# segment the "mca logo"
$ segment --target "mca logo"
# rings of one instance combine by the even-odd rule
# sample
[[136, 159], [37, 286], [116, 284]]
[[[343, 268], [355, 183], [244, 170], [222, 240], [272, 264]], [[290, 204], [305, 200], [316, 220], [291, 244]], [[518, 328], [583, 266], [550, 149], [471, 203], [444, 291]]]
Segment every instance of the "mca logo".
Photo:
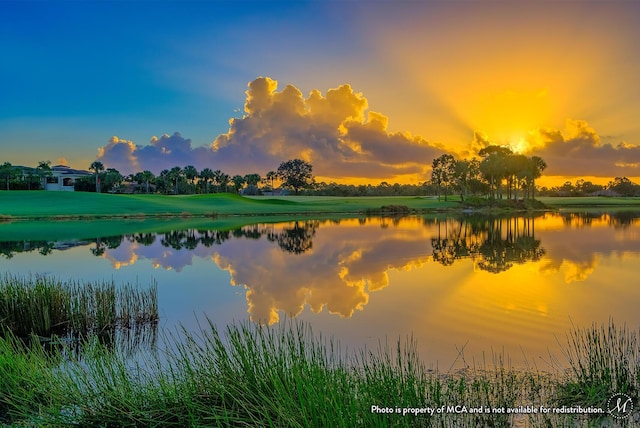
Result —
[[616, 419], [624, 419], [628, 418], [631, 414], [633, 410], [633, 401], [631, 397], [623, 393], [616, 393], [609, 398], [607, 402], [607, 411], [610, 415]]

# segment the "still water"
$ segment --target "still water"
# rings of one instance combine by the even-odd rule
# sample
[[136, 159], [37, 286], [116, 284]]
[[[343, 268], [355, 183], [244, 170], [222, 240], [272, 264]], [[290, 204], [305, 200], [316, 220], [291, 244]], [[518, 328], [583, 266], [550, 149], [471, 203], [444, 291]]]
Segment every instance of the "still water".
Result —
[[117, 283], [157, 283], [161, 327], [173, 329], [180, 325], [193, 330], [205, 316], [220, 326], [243, 320], [272, 324], [290, 316], [310, 322], [316, 332], [339, 339], [343, 349], [376, 348], [380, 342], [396, 343], [397, 339], [412, 335], [427, 366], [443, 370], [490, 361], [492, 353], [506, 354], [514, 366], [534, 365], [543, 370], [553, 369], [551, 362], [564, 363], [560, 349], [571, 326], [587, 327], [594, 323], [607, 323], [610, 318], [636, 329], [640, 324], [638, 275], [640, 259], [640, 213], [549, 213], [528, 217], [499, 217], [465, 216], [441, 219], [416, 217], [300, 221], [272, 224], [257, 224], [230, 231], [202, 230], [177, 230], [165, 233], [145, 233], [97, 239], [57, 242], [0, 242], [0, 272], [16, 275], [49, 275], [62, 279], [113, 280]]

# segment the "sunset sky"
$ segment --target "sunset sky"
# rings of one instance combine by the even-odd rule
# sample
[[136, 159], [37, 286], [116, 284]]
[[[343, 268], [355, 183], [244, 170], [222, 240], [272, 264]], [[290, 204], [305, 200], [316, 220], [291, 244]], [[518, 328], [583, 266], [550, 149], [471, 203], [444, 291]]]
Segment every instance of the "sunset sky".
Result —
[[289, 158], [300, 157], [310, 161], [319, 180], [350, 182], [420, 182], [429, 178], [431, 159], [447, 152], [465, 158], [488, 143], [507, 145], [525, 154], [541, 156], [548, 164], [545, 183], [555, 184], [581, 177], [605, 183], [617, 175], [640, 179], [640, 25], [640, 1], [363, 1], [116, 1], [5, 1], [0, 2], [0, 46], [2, 53], [0, 108], [0, 162], [33, 166], [43, 159], [83, 169], [96, 159], [127, 174], [148, 168], [157, 174], [161, 169], [188, 165], [221, 170], [230, 174], [265, 173]]

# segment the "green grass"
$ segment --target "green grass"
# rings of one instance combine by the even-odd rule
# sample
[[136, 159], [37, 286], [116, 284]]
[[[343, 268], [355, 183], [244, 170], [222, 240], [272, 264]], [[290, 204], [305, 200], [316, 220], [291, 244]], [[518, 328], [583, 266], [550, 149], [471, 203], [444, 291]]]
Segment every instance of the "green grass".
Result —
[[145, 290], [126, 285], [118, 287], [112, 282], [83, 283], [69, 281], [65, 282], [47, 277], [23, 278], [6, 275], [0, 278], [0, 335], [7, 332], [23, 337], [34, 335], [45, 338], [54, 335], [72, 337], [86, 337], [91, 334], [99, 334], [113, 332], [117, 329], [130, 329], [136, 326], [154, 322], [158, 320], [157, 289], [154, 285]]
[[135, 233], [162, 232], [179, 229], [232, 229], [256, 222], [255, 216], [260, 216], [260, 222], [277, 222], [318, 218], [337, 218], [359, 216], [369, 212], [378, 212], [382, 206], [401, 205], [416, 211], [435, 211], [453, 209], [458, 206], [456, 202], [439, 202], [432, 198], [410, 197], [333, 198], [329, 197], [257, 197], [249, 198], [228, 194], [195, 195], [190, 196], [136, 195], [120, 195], [73, 192], [16, 191], [0, 192], [0, 239], [7, 241], [87, 239]]
[[567, 334], [567, 344], [564, 353], [571, 369], [566, 381], [562, 385], [559, 398], [565, 402], [595, 405], [600, 404], [610, 396], [612, 391], [623, 393], [635, 398], [636, 403], [640, 389], [640, 343], [637, 331], [628, 329], [626, 325], [618, 326], [611, 320], [608, 326], [600, 326], [594, 325], [589, 328], [575, 328]]
[[[86, 344], [82, 356], [49, 355], [36, 346], [28, 350], [11, 336], [0, 340], [0, 415], [8, 423], [44, 426], [150, 426], [158, 427], [219, 426], [307, 427], [326, 426], [371, 427], [508, 427], [525, 422], [534, 427], [577, 426], [601, 426], [607, 418], [548, 414], [514, 416], [506, 413], [506, 409], [521, 405], [541, 406], [586, 405], [581, 390], [573, 390], [574, 396], [565, 396], [567, 384], [587, 389], [591, 384], [579, 382], [585, 365], [598, 372], [610, 371], [623, 383], [605, 384], [606, 388], [621, 388], [627, 376], [637, 373], [638, 342], [625, 340], [633, 334], [623, 328], [576, 330], [569, 334], [568, 351], [572, 370], [565, 376], [554, 376], [533, 370], [515, 370], [499, 355], [490, 361], [452, 374], [426, 370], [411, 338], [400, 340], [393, 346], [383, 344], [376, 350], [343, 351], [338, 343], [314, 333], [308, 324], [288, 320], [271, 327], [248, 324], [232, 325], [221, 331], [209, 321], [199, 332], [178, 331], [165, 341], [174, 344], [162, 353], [148, 354], [145, 360], [134, 364], [119, 352], [109, 350], [95, 341]], [[634, 371], [629, 373], [611, 358], [593, 358], [589, 345], [605, 347], [614, 344]], [[455, 405], [466, 406], [467, 414], [442, 413], [412, 415], [408, 409], [441, 408]], [[472, 408], [505, 409], [505, 413], [471, 413]], [[393, 409], [391, 414], [372, 411], [372, 406]], [[626, 389], [637, 400], [638, 390]], [[603, 407], [602, 398], [593, 403]], [[591, 382], [606, 382], [592, 377]]]
[[[231, 194], [185, 195], [176, 196], [158, 195], [133, 195], [101, 194], [82, 192], [12, 191], [0, 191], [0, 221], [10, 221], [20, 219], [97, 219], [114, 217], [136, 219], [149, 217], [184, 216], [251, 215], [314, 214], [363, 213], [367, 210], [374, 210], [386, 205], [405, 206], [411, 210], [424, 211], [448, 210], [461, 208], [458, 197], [451, 197], [448, 202], [432, 197], [326, 197], [300, 196], [274, 197], [243, 197]], [[640, 198], [616, 198], [594, 197], [559, 198], [544, 197], [539, 199], [546, 204], [554, 207], [575, 206], [640, 206]]]
[[434, 198], [412, 197], [376, 197], [344, 198], [289, 196], [284, 198], [264, 197], [244, 197], [228, 194], [192, 195], [171, 196], [159, 195], [127, 195], [101, 194], [81, 192], [8, 191], [0, 192], [0, 217], [6, 221], [29, 218], [48, 219], [64, 219], [118, 217], [137, 218], [155, 216], [260, 215], [326, 213], [356, 213], [390, 204], [405, 205], [416, 210], [444, 209], [457, 207], [457, 202], [439, 202]]
[[632, 197], [602, 197], [591, 196], [587, 197], [537, 197], [538, 200], [551, 207], [603, 207], [633, 207], [640, 208], [640, 198]]

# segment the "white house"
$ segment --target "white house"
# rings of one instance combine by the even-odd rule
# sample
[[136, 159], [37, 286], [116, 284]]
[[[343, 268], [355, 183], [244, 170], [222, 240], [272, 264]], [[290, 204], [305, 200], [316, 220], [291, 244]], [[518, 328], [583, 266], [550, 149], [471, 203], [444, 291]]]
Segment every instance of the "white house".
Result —
[[73, 169], [65, 165], [56, 165], [51, 168], [51, 176], [46, 177], [45, 190], [52, 191], [74, 191], [75, 180], [93, 175], [89, 172], [84, 170], [79, 170]]

